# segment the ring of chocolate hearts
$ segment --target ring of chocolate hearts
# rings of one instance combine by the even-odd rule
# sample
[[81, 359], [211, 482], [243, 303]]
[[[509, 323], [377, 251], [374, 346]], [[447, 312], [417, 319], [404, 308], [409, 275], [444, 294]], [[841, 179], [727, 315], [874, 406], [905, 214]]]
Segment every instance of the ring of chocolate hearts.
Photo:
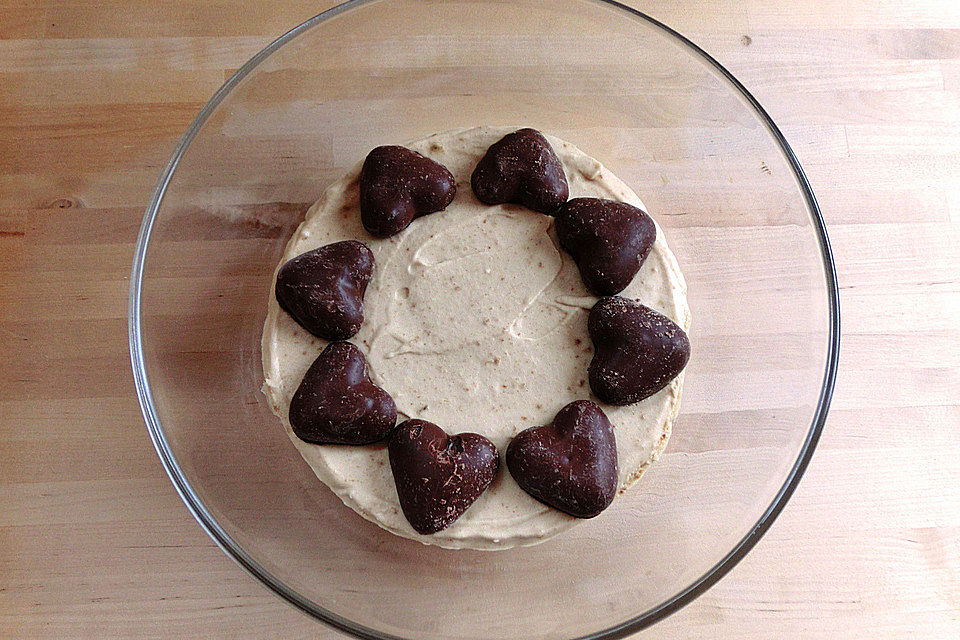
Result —
[[[388, 454], [401, 508], [414, 530], [425, 536], [443, 530], [457, 520], [491, 484], [501, 467], [498, 449], [484, 436], [473, 433], [450, 435], [433, 423], [412, 418], [396, 426], [397, 409], [390, 395], [371, 381], [363, 352], [346, 340], [358, 332], [363, 320], [363, 298], [374, 269], [374, 254], [360, 241], [345, 241], [327, 245], [293, 258], [278, 269], [275, 292], [279, 306], [309, 333], [331, 341], [306, 372], [290, 403], [289, 420], [295, 436], [314, 444], [366, 445], [388, 438]], [[685, 368], [691, 348], [685, 332], [672, 320], [635, 301], [617, 296], [633, 280], [656, 241], [656, 225], [644, 211], [623, 202], [593, 198], [571, 198], [563, 166], [543, 134], [527, 128], [508, 134], [489, 148], [471, 175], [472, 191], [485, 204], [515, 203], [554, 217], [559, 243], [575, 260], [586, 288], [602, 297], [589, 312], [588, 331], [595, 348], [588, 374], [591, 390], [601, 401], [615, 405], [633, 404], [660, 391]], [[586, 399], [563, 406], [551, 423], [521, 431], [511, 440], [505, 455], [507, 467], [520, 487], [537, 500], [577, 518], [594, 518], [611, 504], [619, 485], [616, 440], [612, 426], [600, 406]], [[381, 146], [369, 152], [358, 178], [362, 226], [373, 236], [383, 238], [397, 234], [418, 217], [446, 209], [456, 195], [456, 183], [448, 168], [405, 147]]]

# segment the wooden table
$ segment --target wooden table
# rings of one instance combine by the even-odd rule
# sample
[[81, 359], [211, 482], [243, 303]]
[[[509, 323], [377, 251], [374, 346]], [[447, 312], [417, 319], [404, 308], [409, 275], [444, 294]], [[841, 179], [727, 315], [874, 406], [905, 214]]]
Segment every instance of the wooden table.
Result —
[[[226, 558], [191, 519], [158, 463], [142, 423], [129, 370], [126, 337], [127, 282], [134, 238], [147, 200], [177, 137], [226, 76], [276, 35], [328, 6], [329, 2], [178, 0], [174, 2], [0, 0], [0, 638], [336, 637], [333, 633], [285, 605]], [[685, 1], [633, 1], [638, 6], [692, 38], [730, 68], [782, 125], [819, 196], [838, 262], [845, 332], [837, 391], [821, 444], [797, 493], [770, 532], [735, 570], [696, 602], [642, 635], [651, 638], [960, 638], [960, 4], [950, 0]]]

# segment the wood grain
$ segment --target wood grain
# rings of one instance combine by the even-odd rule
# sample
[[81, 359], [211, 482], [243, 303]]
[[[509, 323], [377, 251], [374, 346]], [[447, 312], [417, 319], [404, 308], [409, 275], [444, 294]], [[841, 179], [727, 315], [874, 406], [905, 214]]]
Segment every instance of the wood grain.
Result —
[[[195, 525], [162, 471], [140, 418], [128, 365], [125, 328], [128, 272], [141, 213], [177, 137], [224, 79], [272, 38], [331, 4], [287, 1], [64, 2], [0, 0], [0, 638], [340, 637], [289, 608], [231, 563]], [[819, 197], [837, 256], [844, 318], [844, 340], [836, 396], [821, 444], [794, 498], [769, 533], [732, 573], [690, 606], [641, 635], [652, 638], [947, 638], [960, 636], [960, 4], [946, 0], [834, 0], [632, 2], [687, 35], [729, 67], [783, 126]], [[742, 337], [726, 336], [710, 349], [739, 349]], [[363, 89], [344, 84], [344, 106], [363, 97]], [[229, 350], [226, 341], [198, 344], [196, 349]], [[730, 203], [738, 194], [718, 192], [709, 196]], [[671, 446], [694, 448], [679, 435]], [[205, 277], [185, 266], [184, 278]]]

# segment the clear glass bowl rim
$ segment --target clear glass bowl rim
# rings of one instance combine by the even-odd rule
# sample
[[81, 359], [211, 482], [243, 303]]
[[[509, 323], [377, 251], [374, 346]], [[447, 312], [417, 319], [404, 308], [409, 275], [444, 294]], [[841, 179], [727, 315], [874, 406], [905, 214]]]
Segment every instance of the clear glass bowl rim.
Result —
[[[141, 329], [141, 293], [146, 253], [153, 225], [168, 187], [180, 161], [205, 122], [237, 84], [269, 56], [304, 32], [335, 16], [377, 0], [348, 0], [307, 20], [274, 40], [237, 70], [203, 107], [183, 135], [163, 170], [146, 210], [135, 248], [128, 303], [128, 338], [137, 395], [152, 442], [171, 481], [194, 518], [226, 555], [288, 603], [311, 616], [355, 637], [371, 640], [407, 640], [365, 627], [324, 608], [290, 588], [262, 567], [233, 540], [212, 516], [193, 489], [181, 469], [167, 441], [154, 404], [145, 367]], [[695, 599], [716, 583], [744, 557], [768, 530], [791, 497], [812, 457], [824, 425], [834, 389], [839, 354], [840, 332], [839, 292], [833, 256], [821, 211], [807, 178], [794, 152], [778, 127], [752, 94], [719, 62], [683, 35], [643, 12], [613, 0], [585, 0], [616, 8], [651, 25], [677, 41], [730, 83], [750, 106], [776, 142], [794, 174], [806, 203], [820, 248], [829, 308], [827, 356], [818, 403], [801, 451], [788, 476], [771, 503], [746, 535], [713, 567], [689, 585], [657, 606], [619, 624], [573, 640], [611, 640], [631, 635], [670, 615]]]

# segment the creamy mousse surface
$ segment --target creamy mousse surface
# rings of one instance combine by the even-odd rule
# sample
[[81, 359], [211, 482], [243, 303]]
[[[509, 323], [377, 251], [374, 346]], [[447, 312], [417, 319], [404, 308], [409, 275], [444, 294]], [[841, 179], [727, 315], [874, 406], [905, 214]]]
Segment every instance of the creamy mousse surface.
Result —
[[[325, 192], [288, 243], [281, 264], [302, 253], [339, 240], [361, 240], [371, 249], [377, 262], [364, 299], [364, 323], [351, 341], [366, 355], [371, 379], [393, 396], [401, 420], [414, 417], [436, 423], [451, 435], [469, 430], [487, 436], [503, 454], [513, 436], [528, 427], [548, 424], [568, 402], [592, 398], [586, 374], [593, 350], [587, 331], [587, 314], [598, 298], [584, 288], [575, 261], [559, 247], [551, 217], [514, 205], [487, 206], [476, 199], [470, 187], [470, 175], [488, 147], [515, 128], [480, 127], [438, 134], [404, 145], [446, 166], [457, 179], [457, 196], [446, 210], [420, 217], [405, 230], [387, 239], [375, 239], [361, 227], [357, 185], [360, 165]], [[265, 395], [299, 451], [321, 480], [361, 516], [398, 535], [447, 548], [501, 549], [538, 543], [582, 521], [542, 504], [520, 489], [503, 463], [495, 481], [457, 521], [434, 535], [420, 535], [413, 530], [401, 511], [385, 443], [366, 446], [314, 445], [295, 437], [288, 420], [289, 403], [306, 371], [328, 342], [309, 334], [284, 312], [271, 294], [262, 340]], [[662, 390], [639, 403], [620, 407], [599, 403], [615, 428], [622, 493], [665, 448], [680, 400], [683, 373]], [[659, 227], [656, 242], [634, 281], [619, 295], [639, 301], [689, 329], [690, 317], [683, 277]], [[635, 193], [594, 159], [567, 142], [546, 135], [564, 166], [571, 196], [617, 199], [646, 210]]]

